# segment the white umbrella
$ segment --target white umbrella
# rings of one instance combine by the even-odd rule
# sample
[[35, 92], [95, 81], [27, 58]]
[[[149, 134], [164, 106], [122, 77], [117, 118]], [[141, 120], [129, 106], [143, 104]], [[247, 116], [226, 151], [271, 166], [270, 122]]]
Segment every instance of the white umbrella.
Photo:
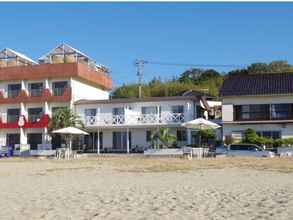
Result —
[[65, 128], [59, 129], [52, 132], [52, 133], [63, 134], [68, 135], [70, 136], [69, 143], [69, 148], [71, 151], [72, 145], [72, 136], [75, 135], [89, 135], [88, 133], [80, 129], [73, 127], [67, 127]]
[[[183, 123], [182, 126], [186, 128], [199, 130], [212, 129], [216, 129], [221, 127], [221, 126], [213, 122], [207, 120], [203, 118], [199, 118], [197, 119]], [[198, 141], [201, 142], [201, 141], [202, 140]]]

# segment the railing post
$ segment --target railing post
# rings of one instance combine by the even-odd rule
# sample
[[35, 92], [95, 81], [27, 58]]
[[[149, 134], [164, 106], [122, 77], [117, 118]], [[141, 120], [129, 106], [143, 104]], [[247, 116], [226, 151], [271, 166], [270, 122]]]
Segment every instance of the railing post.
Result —
[[130, 149], [129, 143], [130, 145], [129, 140], [129, 129], [127, 126], [126, 140], [127, 138], [126, 144], [127, 142], [127, 152], [129, 155]]

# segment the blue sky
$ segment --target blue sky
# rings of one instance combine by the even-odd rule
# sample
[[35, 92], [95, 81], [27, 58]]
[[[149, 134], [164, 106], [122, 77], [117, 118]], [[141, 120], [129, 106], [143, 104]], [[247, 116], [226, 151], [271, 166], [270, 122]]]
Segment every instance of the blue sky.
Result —
[[[116, 86], [137, 80], [134, 59], [141, 58], [147, 60], [180, 63], [203, 64], [248, 64], [254, 62], [267, 62], [278, 59], [284, 59], [293, 64], [293, 3], [0, 3], [0, 48], [9, 47], [36, 59], [51, 49], [59, 43], [65, 42], [79, 49], [103, 64], [109, 67]], [[166, 79], [179, 74], [190, 67], [182, 67], [151, 65], [146, 65], [144, 78], [145, 82], [156, 76]], [[229, 69], [218, 68], [219, 71], [224, 71]]]

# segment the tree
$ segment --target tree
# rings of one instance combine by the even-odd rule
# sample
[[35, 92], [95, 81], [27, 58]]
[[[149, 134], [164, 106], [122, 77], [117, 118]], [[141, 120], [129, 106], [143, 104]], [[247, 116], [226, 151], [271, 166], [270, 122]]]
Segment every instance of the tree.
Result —
[[55, 112], [53, 114], [48, 126], [50, 131], [63, 128], [72, 126], [73, 127], [84, 127], [84, 125], [79, 116], [74, 113], [70, 108], [66, 107], [64, 108], [62, 108]]
[[170, 134], [169, 128], [161, 128], [157, 130], [152, 132], [151, 135], [151, 143], [154, 148], [157, 148], [159, 145], [159, 143], [162, 143], [162, 146], [165, 148], [171, 147], [175, 142], [176, 140], [176, 136], [172, 134]]

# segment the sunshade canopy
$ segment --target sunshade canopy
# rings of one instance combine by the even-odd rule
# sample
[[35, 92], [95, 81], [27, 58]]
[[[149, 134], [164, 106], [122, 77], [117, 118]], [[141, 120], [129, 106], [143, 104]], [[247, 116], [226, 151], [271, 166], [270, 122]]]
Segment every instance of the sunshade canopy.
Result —
[[63, 134], [79, 135], [89, 135], [88, 133], [80, 129], [73, 127], [68, 127], [60, 129], [59, 129], [52, 132], [52, 133]]
[[186, 128], [193, 129], [203, 130], [206, 129], [216, 129], [220, 127], [221, 127], [221, 126], [213, 122], [207, 120], [203, 118], [199, 118], [197, 119], [183, 123], [182, 126]]

